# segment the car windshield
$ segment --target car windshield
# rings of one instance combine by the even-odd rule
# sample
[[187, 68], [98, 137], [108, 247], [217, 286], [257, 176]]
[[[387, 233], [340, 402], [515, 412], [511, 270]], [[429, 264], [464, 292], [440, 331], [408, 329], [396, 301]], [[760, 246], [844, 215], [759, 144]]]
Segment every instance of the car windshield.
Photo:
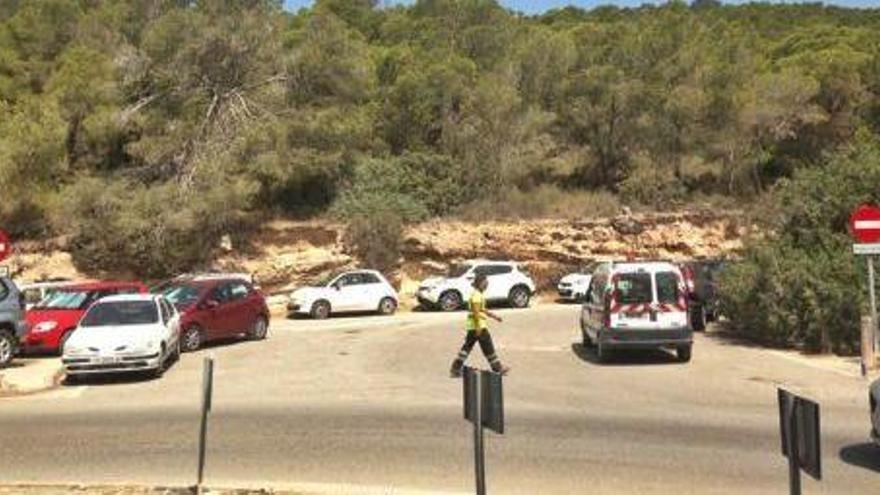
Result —
[[312, 281], [309, 285], [313, 287], [324, 287], [329, 286], [331, 282], [337, 278], [338, 274], [333, 273], [326, 275], [320, 277], [312, 280]]
[[461, 264], [457, 265], [452, 265], [449, 269], [447, 276], [450, 278], [457, 278], [462, 276], [470, 270], [471, 265], [467, 264]]
[[171, 285], [165, 288], [162, 293], [171, 303], [180, 306], [187, 306], [193, 304], [198, 300], [200, 293], [199, 287], [187, 284], [178, 284], [176, 285]]
[[92, 306], [79, 325], [83, 327], [100, 327], [109, 326], [153, 324], [160, 320], [156, 304], [152, 301], [114, 301], [112, 302], [100, 302]]
[[89, 298], [89, 292], [85, 291], [55, 291], [50, 293], [35, 305], [34, 309], [81, 309]]

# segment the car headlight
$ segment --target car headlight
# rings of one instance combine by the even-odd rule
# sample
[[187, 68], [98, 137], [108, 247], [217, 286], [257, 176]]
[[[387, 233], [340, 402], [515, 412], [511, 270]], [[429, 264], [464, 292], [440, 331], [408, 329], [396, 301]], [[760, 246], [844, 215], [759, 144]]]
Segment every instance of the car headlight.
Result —
[[55, 321], [43, 321], [34, 326], [32, 330], [35, 333], [42, 333], [51, 331], [58, 327], [58, 323]]

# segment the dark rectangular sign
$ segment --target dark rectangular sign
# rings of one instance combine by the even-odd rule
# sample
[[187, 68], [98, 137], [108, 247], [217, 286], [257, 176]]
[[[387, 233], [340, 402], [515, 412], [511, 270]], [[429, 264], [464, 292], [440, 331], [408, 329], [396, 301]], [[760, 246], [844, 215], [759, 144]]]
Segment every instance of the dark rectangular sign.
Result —
[[483, 401], [482, 422], [485, 427], [499, 434], [504, 434], [503, 382], [502, 375], [493, 372], [483, 371], [482, 383], [483, 387]]
[[[500, 434], [504, 434], [503, 391], [503, 382], [501, 374], [466, 367], [463, 371], [463, 386], [464, 418], [473, 423], [476, 416], [477, 401], [479, 396], [481, 406], [482, 426]], [[478, 395], [477, 387], [477, 374], [479, 374], [480, 390]]]
[[820, 409], [817, 403], [808, 399], [797, 396], [783, 389], [778, 390], [782, 455], [789, 458], [789, 446], [791, 425], [789, 419], [789, 407], [794, 407], [795, 432], [798, 454], [797, 464], [805, 472], [817, 480], [821, 480], [821, 444]]

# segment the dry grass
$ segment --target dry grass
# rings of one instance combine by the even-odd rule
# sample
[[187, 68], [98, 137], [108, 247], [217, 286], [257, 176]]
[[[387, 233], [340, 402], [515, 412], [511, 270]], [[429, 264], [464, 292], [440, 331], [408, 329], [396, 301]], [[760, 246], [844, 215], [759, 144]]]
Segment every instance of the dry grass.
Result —
[[456, 215], [458, 219], [469, 221], [510, 220], [545, 218], [558, 218], [562, 219], [604, 217], [616, 215], [620, 209], [618, 199], [614, 194], [606, 192], [571, 191], [548, 185], [544, 185], [528, 191], [513, 188], [485, 199], [463, 207]]

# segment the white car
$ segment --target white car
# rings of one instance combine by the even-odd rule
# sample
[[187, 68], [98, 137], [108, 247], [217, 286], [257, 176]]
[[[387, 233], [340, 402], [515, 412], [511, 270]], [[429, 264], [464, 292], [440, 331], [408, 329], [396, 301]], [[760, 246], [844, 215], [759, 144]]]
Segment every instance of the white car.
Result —
[[592, 279], [592, 275], [581, 273], [572, 273], [561, 278], [557, 286], [557, 290], [560, 297], [563, 301], [579, 302], [586, 299]]
[[300, 288], [291, 293], [288, 304], [288, 311], [293, 314], [308, 315], [316, 319], [324, 319], [333, 314], [351, 312], [376, 312], [383, 315], [393, 314], [398, 307], [399, 299], [396, 291], [380, 272], [373, 270], [356, 270], [335, 275], [313, 286]]
[[168, 363], [180, 357], [180, 317], [174, 306], [161, 296], [146, 294], [131, 294], [105, 297], [93, 304], [84, 315], [63, 348], [62, 361], [68, 379], [75, 379], [81, 375], [123, 372], [148, 371], [158, 378], [164, 372]]
[[462, 308], [473, 292], [472, 284], [476, 276], [482, 274], [487, 276], [488, 285], [485, 295], [487, 302], [494, 303], [505, 302], [516, 308], [524, 308], [528, 306], [537, 287], [530, 277], [520, 269], [516, 262], [473, 260], [453, 266], [445, 277], [428, 278], [421, 283], [416, 295], [421, 306], [438, 307], [445, 311], [452, 311]]

